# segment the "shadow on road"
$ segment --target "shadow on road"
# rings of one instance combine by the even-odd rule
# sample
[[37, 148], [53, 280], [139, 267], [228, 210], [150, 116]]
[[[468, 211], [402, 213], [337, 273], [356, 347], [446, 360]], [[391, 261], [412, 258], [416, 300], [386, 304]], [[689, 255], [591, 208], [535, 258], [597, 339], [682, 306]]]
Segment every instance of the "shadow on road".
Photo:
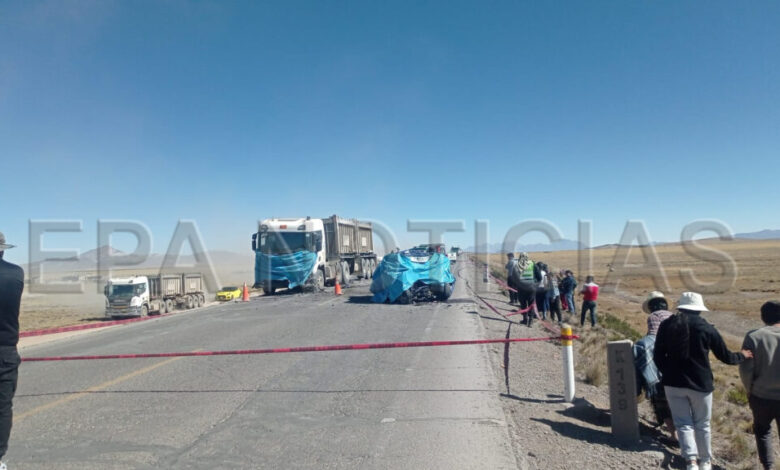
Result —
[[474, 311], [468, 311], [467, 314], [476, 315], [483, 319], [488, 320], [501, 322], [508, 323], [515, 323], [510, 320], [500, 318], [485, 316], [478, 313], [480, 312]]
[[363, 295], [361, 296], [350, 296], [347, 301], [347, 303], [354, 304], [375, 304], [372, 300], [373, 296], [371, 295]]
[[564, 402], [563, 397], [558, 395], [548, 395], [548, 399], [540, 399], [536, 398], [520, 397], [516, 395], [512, 394], [501, 393], [500, 396], [503, 398], [529, 403], [545, 404], [562, 403]]
[[592, 425], [602, 427], [611, 427], [611, 419], [608, 411], [598, 408], [587, 400], [582, 398], [578, 398], [573, 401], [573, 406], [566, 409], [556, 411], [560, 414], [567, 417], [574, 418]]

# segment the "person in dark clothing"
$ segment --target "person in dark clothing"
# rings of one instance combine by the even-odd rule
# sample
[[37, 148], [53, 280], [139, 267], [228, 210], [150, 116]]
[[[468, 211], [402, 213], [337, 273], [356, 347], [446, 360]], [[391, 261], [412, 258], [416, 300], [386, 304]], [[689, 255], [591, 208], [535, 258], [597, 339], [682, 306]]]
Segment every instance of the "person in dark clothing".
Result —
[[[4, 251], [15, 246], [6, 243], [4, 234], [0, 233], [0, 459], [4, 456], [7, 450], [12, 424], [12, 401], [16, 390], [18, 374], [18, 368], [21, 360], [17, 350], [17, 345], [19, 337], [19, 313], [21, 298], [24, 286], [24, 273], [21, 267], [14, 265], [3, 260]], [[0, 470], [4, 470], [6, 466], [0, 461]]]
[[710, 426], [713, 386], [713, 376], [709, 360], [710, 351], [722, 362], [732, 365], [740, 364], [747, 358], [752, 358], [752, 352], [746, 349], [739, 352], [731, 352], [716, 329], [699, 315], [702, 311], [708, 311], [700, 294], [692, 292], [684, 292], [678, 303], [678, 313], [661, 322], [658, 331], [653, 358], [661, 374], [661, 378], [677, 432], [683, 458], [687, 463], [687, 470], [710, 470], [712, 466], [712, 456]]
[[517, 302], [518, 298], [514, 281], [513, 271], [517, 269], [517, 261], [514, 257], [514, 253], [507, 253], [507, 263], [505, 267], [507, 271], [507, 284], [511, 289], [509, 290], [510, 304], [514, 304]]
[[642, 305], [642, 310], [649, 314], [647, 321], [647, 334], [634, 344], [633, 349], [637, 383], [637, 394], [644, 390], [646, 398], [650, 401], [658, 423], [665, 426], [671, 435], [672, 439], [676, 441], [675, 430], [670, 409], [665, 394], [664, 388], [661, 383], [660, 375], [653, 359], [656, 337], [661, 323], [673, 314], [667, 310], [669, 306], [662, 292], [652, 291]]
[[545, 320], [549, 309], [549, 301], [547, 285], [548, 269], [547, 265], [542, 262], [537, 262], [535, 265], [536, 269], [534, 273], [534, 278], [537, 283], [535, 301], [542, 320]]
[[576, 307], [574, 299], [574, 294], [577, 283], [571, 270], [566, 270], [564, 276], [559, 285], [560, 291], [561, 299], [565, 299], [567, 311], [572, 314], [576, 313]]

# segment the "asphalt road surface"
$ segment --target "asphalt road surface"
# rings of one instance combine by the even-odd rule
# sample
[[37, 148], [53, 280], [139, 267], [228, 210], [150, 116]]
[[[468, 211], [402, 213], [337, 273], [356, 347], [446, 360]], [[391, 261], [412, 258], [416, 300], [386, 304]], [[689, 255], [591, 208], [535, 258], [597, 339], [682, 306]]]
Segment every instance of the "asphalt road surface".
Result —
[[[28, 363], [21, 365], [13, 431], [7, 460], [11, 469], [84, 469], [425, 468], [517, 468], [495, 377], [484, 345], [422, 348], [233, 356]], [[409, 306], [372, 304], [365, 280], [336, 298], [331, 292], [253, 298], [249, 303], [229, 303], [23, 349], [22, 356], [78, 355], [221, 350], [376, 342], [476, 339], [484, 336], [480, 320], [462, 279], [458, 281], [451, 302]]]

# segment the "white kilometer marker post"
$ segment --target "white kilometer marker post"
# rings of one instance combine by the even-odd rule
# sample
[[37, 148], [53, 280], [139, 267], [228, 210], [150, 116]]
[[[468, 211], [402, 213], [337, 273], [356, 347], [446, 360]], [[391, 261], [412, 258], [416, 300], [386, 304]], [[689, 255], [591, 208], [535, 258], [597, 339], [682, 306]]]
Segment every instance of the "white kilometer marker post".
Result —
[[565, 402], [569, 403], [573, 402], [575, 391], [574, 364], [573, 347], [572, 328], [569, 324], [564, 324], [561, 329], [561, 343], [563, 351], [562, 355], [563, 361], [564, 387], [565, 385], [564, 396]]

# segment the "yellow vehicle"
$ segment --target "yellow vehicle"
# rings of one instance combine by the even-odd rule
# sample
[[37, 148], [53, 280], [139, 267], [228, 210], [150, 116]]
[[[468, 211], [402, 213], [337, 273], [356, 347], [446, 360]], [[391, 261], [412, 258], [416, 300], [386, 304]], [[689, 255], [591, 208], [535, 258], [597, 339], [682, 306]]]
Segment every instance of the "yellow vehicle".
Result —
[[242, 294], [242, 289], [238, 287], [234, 287], [224, 287], [219, 291], [217, 293], [215, 298], [219, 301], [227, 301], [235, 299], [241, 298]]

